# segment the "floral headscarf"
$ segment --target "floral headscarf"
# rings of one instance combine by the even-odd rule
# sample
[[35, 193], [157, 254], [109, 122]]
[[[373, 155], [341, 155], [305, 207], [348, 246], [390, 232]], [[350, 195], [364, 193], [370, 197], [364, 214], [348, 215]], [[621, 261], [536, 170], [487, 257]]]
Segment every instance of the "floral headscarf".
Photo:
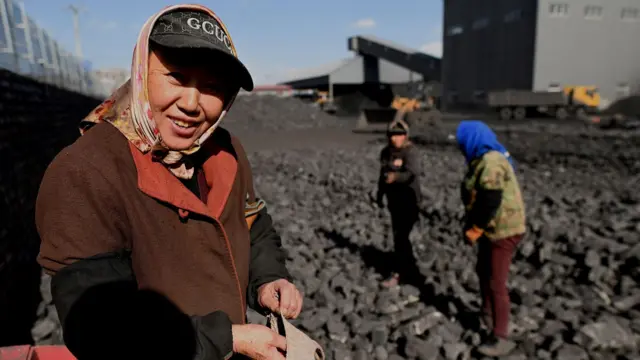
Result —
[[[131, 72], [131, 78], [119, 88], [106, 100], [91, 112], [80, 124], [81, 135], [85, 133], [89, 128], [97, 123], [108, 122], [114, 126], [138, 149], [144, 153], [151, 151], [156, 159], [160, 160], [175, 176], [185, 179], [192, 178], [194, 171], [193, 166], [185, 161], [185, 156], [196, 152], [215, 130], [233, 103], [237, 94], [233, 95], [217, 120], [189, 149], [181, 151], [169, 150], [164, 144], [155, 123], [149, 102], [147, 85], [149, 49], [149, 36], [158, 18], [171, 11], [180, 10], [202, 11], [216, 19], [228, 35], [225, 25], [213, 11], [201, 5], [175, 5], [166, 7], [147, 20], [138, 36], [137, 43], [134, 49]], [[237, 58], [237, 54], [233, 41], [229, 38], [233, 54]]]

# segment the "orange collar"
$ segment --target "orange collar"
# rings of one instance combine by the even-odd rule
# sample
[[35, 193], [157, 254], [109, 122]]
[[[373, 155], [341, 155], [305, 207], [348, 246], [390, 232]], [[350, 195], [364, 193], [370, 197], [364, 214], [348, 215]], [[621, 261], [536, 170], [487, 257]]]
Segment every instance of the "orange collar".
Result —
[[202, 166], [208, 186], [210, 190], [205, 204], [162, 164], [153, 160], [151, 152], [144, 154], [129, 142], [130, 150], [134, 160], [138, 175], [138, 186], [140, 190], [149, 196], [172, 205], [184, 211], [188, 211], [213, 218], [218, 220], [221, 215], [231, 192], [238, 170], [238, 164], [235, 155], [223, 148], [215, 145], [210, 141], [211, 145], [203, 147], [200, 151], [209, 151], [213, 154], [206, 160]]

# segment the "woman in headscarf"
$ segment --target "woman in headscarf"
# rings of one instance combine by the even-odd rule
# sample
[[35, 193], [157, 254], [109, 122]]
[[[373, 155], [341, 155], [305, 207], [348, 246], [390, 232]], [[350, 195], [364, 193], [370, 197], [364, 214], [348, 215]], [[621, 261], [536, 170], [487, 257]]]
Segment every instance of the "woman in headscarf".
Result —
[[418, 206], [420, 199], [420, 159], [416, 148], [409, 139], [409, 126], [404, 120], [397, 120], [390, 123], [387, 130], [388, 145], [383, 148], [380, 154], [380, 172], [376, 200], [380, 208], [384, 207], [383, 200], [385, 194], [387, 199], [387, 207], [390, 213], [394, 240], [394, 259], [392, 263], [395, 268], [390, 277], [382, 283], [383, 287], [397, 286], [401, 278], [418, 278], [420, 274], [409, 237], [414, 225], [418, 219]]
[[492, 329], [492, 335], [477, 349], [486, 356], [499, 356], [507, 354], [513, 349], [514, 345], [508, 338], [508, 331], [510, 311], [510, 300], [506, 285], [512, 257], [516, 247], [526, 232], [525, 208], [520, 188], [513, 166], [513, 160], [503, 145], [499, 143], [495, 134], [487, 125], [480, 121], [462, 121], [457, 129], [456, 137], [460, 149], [464, 155], [468, 166], [461, 188], [461, 194], [465, 209], [464, 237], [469, 244], [478, 244], [477, 272], [480, 283], [482, 301], [483, 319], [486, 325]]
[[[79, 358], [104, 359], [112, 344], [96, 345], [100, 335], [91, 332], [92, 323], [101, 314], [99, 327], [111, 329], [109, 335], [135, 331], [130, 318], [149, 311], [150, 306], [133, 293], [99, 297], [82, 302], [82, 296], [105, 284], [122, 282], [135, 284], [135, 289], [148, 289], [163, 295], [186, 316], [195, 336], [196, 359], [227, 359], [235, 353], [255, 358], [285, 360], [279, 351], [286, 347], [285, 339], [265, 326], [246, 324], [247, 305], [263, 313], [276, 312], [293, 319], [301, 312], [302, 299], [285, 266], [286, 254], [263, 201], [255, 196], [250, 165], [238, 139], [219, 126], [241, 88], [251, 91], [254, 85], [251, 76], [238, 57], [228, 30], [215, 13], [200, 5], [169, 6], [148, 19], [139, 34], [133, 56], [131, 79], [81, 122], [82, 137], [58, 154], [46, 171], [36, 203], [36, 223], [42, 242], [38, 262], [52, 278], [52, 293], [70, 350]], [[160, 324], [159, 333], [170, 331], [171, 324]], [[137, 349], [149, 356], [149, 349]], [[155, 345], [167, 347], [170, 343]]]

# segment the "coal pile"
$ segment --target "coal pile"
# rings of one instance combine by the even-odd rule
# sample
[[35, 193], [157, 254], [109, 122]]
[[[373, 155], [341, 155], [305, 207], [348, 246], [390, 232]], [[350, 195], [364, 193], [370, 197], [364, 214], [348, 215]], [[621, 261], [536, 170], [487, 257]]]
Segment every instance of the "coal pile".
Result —
[[616, 101], [607, 108], [604, 112], [610, 114], [621, 114], [629, 116], [640, 117], [640, 95], [633, 95]]
[[[421, 220], [411, 236], [423, 278], [411, 281], [395, 289], [383, 289], [379, 284], [391, 270], [389, 259], [392, 244], [388, 214], [374, 205], [371, 199], [377, 178], [377, 157], [383, 143], [377, 142], [355, 148], [348, 148], [327, 142], [327, 146], [293, 151], [263, 151], [251, 154], [259, 194], [266, 199], [289, 254], [289, 266], [305, 296], [304, 312], [295, 323], [325, 346], [330, 359], [481, 359], [471, 349], [481, 341], [482, 332], [477, 317], [479, 302], [474, 249], [464, 244], [460, 237], [461, 208], [458, 185], [464, 170], [463, 158], [447, 135], [453, 129], [440, 129], [417, 138], [423, 157]], [[512, 302], [511, 332], [519, 346], [507, 359], [640, 359], [640, 200], [636, 192], [640, 182], [640, 137], [571, 131], [533, 131], [505, 128], [498, 133], [514, 155], [528, 210], [528, 234], [517, 250], [509, 282]]]
[[372, 98], [360, 92], [355, 92], [346, 94], [339, 95], [334, 98], [334, 103], [336, 106], [336, 113], [338, 116], [351, 117], [357, 117], [363, 109], [370, 108], [377, 108], [381, 106]]
[[339, 118], [329, 115], [311, 103], [292, 97], [279, 97], [267, 95], [259, 96], [248, 95], [237, 97], [228, 115], [223, 121], [225, 127], [234, 132], [274, 132], [286, 130], [294, 130], [335, 127], [350, 127], [350, 123]]

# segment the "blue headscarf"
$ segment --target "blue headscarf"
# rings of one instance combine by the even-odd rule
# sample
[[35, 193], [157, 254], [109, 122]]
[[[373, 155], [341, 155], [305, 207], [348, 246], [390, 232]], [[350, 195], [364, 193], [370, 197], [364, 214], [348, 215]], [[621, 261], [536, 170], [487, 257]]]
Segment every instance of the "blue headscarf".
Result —
[[511, 157], [506, 149], [497, 139], [496, 135], [484, 122], [476, 120], [464, 120], [457, 126], [456, 137], [460, 149], [463, 153], [468, 163], [490, 151], [498, 151], [505, 155], [512, 166], [514, 165]]

